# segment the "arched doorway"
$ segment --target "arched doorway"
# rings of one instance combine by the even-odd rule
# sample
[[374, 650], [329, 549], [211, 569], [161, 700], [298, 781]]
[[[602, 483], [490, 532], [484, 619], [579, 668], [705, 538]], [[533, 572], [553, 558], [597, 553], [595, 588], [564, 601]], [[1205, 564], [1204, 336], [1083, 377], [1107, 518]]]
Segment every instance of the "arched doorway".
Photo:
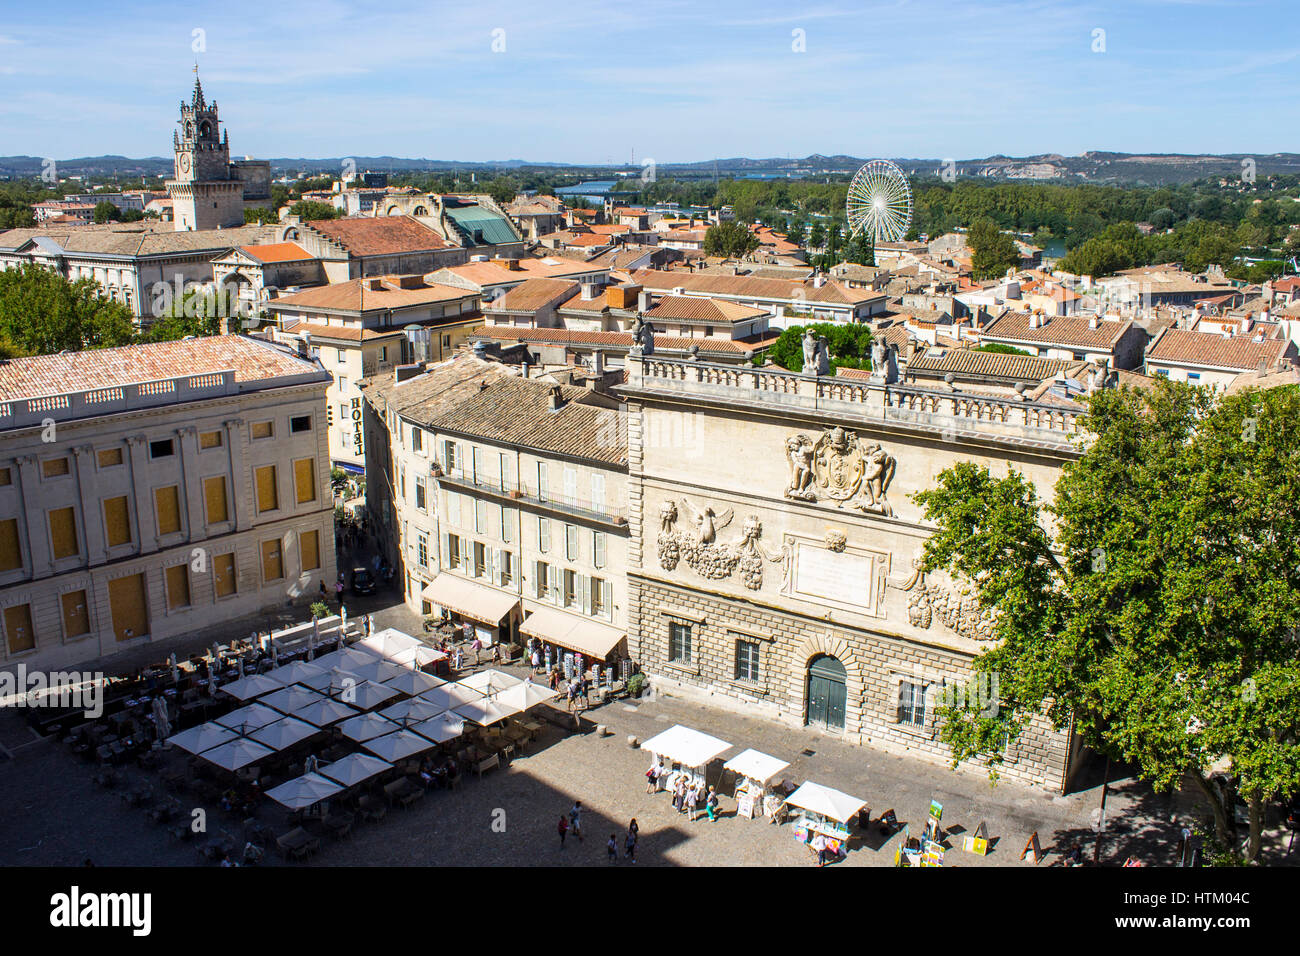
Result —
[[832, 655], [818, 655], [809, 663], [807, 681], [807, 724], [841, 732], [845, 728], [846, 692], [846, 671], [844, 665]]

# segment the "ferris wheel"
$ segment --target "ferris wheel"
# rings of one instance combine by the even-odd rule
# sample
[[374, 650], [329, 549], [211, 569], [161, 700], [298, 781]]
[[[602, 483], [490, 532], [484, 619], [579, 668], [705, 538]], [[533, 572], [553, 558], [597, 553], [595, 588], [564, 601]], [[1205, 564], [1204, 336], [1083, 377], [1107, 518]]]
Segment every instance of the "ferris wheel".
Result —
[[912, 196], [906, 175], [894, 162], [878, 159], [868, 163], [857, 171], [848, 189], [846, 211], [850, 233], [855, 236], [865, 231], [874, 242], [902, 240], [911, 225], [912, 209]]

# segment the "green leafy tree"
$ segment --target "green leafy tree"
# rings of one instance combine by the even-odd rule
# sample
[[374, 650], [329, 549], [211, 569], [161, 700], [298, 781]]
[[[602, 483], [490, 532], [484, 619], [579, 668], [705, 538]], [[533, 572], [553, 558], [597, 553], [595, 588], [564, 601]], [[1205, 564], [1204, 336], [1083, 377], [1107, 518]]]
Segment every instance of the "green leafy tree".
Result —
[[817, 336], [826, 338], [832, 369], [843, 367], [869, 369], [872, 337], [870, 327], [863, 325], [824, 323], [813, 323], [807, 326], [793, 325], [783, 330], [778, 338], [768, 350], [768, 357], [776, 364], [790, 371], [799, 372], [803, 370], [803, 335], [810, 327]]
[[[173, 302], [170, 309], [154, 319], [137, 337], [137, 341], [146, 343], [179, 340], [187, 337], [216, 335], [221, 333], [222, 320], [231, 310], [228, 302], [211, 289], [193, 289], [184, 293], [181, 302]], [[240, 325], [236, 318], [231, 324], [236, 330]]]
[[309, 200], [299, 200], [291, 205], [289, 210], [291, 215], [297, 216], [306, 221], [340, 218], [344, 215], [343, 211], [330, 204], [322, 202]]
[[121, 217], [121, 213], [117, 206], [111, 202], [104, 200], [95, 204], [92, 213], [93, 221], [97, 224], [103, 224], [112, 221], [120, 221]]
[[245, 208], [244, 213], [244, 222], [247, 224], [274, 224], [278, 222], [278, 216], [274, 209], [252, 208]]
[[27, 354], [50, 354], [65, 350], [75, 351], [128, 344], [134, 331], [132, 314], [127, 307], [103, 296], [101, 287], [94, 280], [85, 278], [70, 282], [54, 271], [33, 263], [27, 263], [18, 269], [0, 271], [0, 339]]
[[973, 351], [977, 351], [1001, 354], [1024, 355], [1029, 355], [1029, 352], [1007, 345], [1000, 343], [988, 343], [974, 348]]
[[[999, 676], [1000, 703], [995, 714], [955, 705], [942, 708], [942, 738], [952, 747], [954, 763], [978, 759], [995, 771], [1008, 738], [1017, 737], [1032, 714], [1044, 711], [1058, 728], [1071, 722], [1083, 741], [1114, 758], [1130, 762], [1158, 790], [1169, 790], [1189, 779], [1202, 796], [1221, 846], [1241, 847], [1233, 807], [1238, 794], [1247, 803], [1249, 823], [1243, 858], [1258, 859], [1267, 802], [1300, 791], [1300, 661], [1296, 651], [1300, 611], [1300, 463], [1300, 393], [1291, 387], [1226, 395], [1159, 380], [1153, 390], [1102, 390], [1091, 397], [1083, 423], [1090, 435], [1080, 459], [1065, 466], [1050, 503], [1040, 500], [1031, 481], [1015, 471], [998, 478], [985, 467], [964, 461], [940, 473], [936, 486], [914, 496], [936, 529], [923, 548], [926, 570], [945, 568], [974, 583], [982, 607], [997, 609], [996, 643], [973, 662], [977, 673]], [[1212, 780], [1212, 767], [1228, 767], [1226, 787]]]
[[518, 182], [509, 177], [499, 176], [486, 185], [486, 191], [497, 204], [503, 205], [513, 201], [518, 192], [519, 186]]
[[759, 241], [752, 231], [740, 222], [733, 221], [720, 223], [709, 227], [705, 234], [703, 250], [707, 256], [742, 258], [758, 247]]
[[1012, 237], [1001, 231], [995, 223], [987, 219], [982, 219], [975, 222], [969, 229], [967, 240], [972, 250], [972, 271], [975, 279], [986, 279], [1002, 277], [1008, 269], [1018, 266], [1020, 261], [1020, 253]]

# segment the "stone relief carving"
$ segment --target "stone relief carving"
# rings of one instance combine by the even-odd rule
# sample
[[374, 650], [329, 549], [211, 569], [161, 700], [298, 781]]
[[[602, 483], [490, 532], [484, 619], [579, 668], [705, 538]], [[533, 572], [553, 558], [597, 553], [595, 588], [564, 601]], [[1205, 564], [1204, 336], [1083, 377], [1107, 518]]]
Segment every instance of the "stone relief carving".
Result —
[[855, 432], [836, 427], [824, 432], [816, 441], [802, 432], [786, 439], [787, 460], [790, 466], [790, 481], [785, 491], [786, 498], [814, 502], [827, 499], [842, 509], [846, 504], [863, 512], [873, 512], [892, 517], [894, 513], [886, 495], [897, 467], [897, 459], [876, 442], [860, 442]]
[[983, 642], [995, 640], [996, 610], [982, 608], [974, 591], [966, 586], [947, 588], [937, 584], [927, 584], [925, 572], [921, 568], [921, 555], [919, 551], [911, 562], [913, 573], [899, 590], [912, 593], [908, 603], [908, 617], [911, 625], [928, 630], [936, 616], [941, 623], [959, 635], [970, 640]]
[[751, 590], [759, 590], [762, 586], [764, 561], [781, 561], [783, 556], [770, 554], [761, 546], [762, 524], [755, 516], [745, 518], [739, 539], [731, 543], [718, 542], [718, 534], [730, 525], [735, 514], [731, 507], [717, 512], [711, 505], [697, 511], [685, 497], [679, 503], [694, 529], [678, 529], [677, 524], [680, 514], [676, 503], [670, 500], [663, 503], [660, 510], [661, 529], [657, 539], [659, 562], [664, 571], [674, 571], [683, 558], [691, 569], [705, 578], [717, 580], [728, 578], [739, 568], [742, 583]]
[[845, 534], [841, 531], [837, 529], [827, 529], [824, 538], [824, 542], [827, 549], [836, 553], [842, 553], [845, 549], [847, 545], [847, 539]]

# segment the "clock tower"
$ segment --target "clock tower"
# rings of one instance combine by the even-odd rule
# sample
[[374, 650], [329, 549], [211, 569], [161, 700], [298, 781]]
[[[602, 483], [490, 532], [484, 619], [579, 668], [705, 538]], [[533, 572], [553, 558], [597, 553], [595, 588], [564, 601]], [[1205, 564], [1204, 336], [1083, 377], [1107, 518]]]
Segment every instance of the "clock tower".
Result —
[[216, 101], [209, 105], [205, 99], [197, 74], [191, 104], [180, 104], [180, 131], [174, 132], [175, 178], [166, 182], [166, 188], [172, 200], [175, 228], [179, 231], [243, 226], [244, 182], [236, 174], [230, 161], [228, 135], [222, 136]]

